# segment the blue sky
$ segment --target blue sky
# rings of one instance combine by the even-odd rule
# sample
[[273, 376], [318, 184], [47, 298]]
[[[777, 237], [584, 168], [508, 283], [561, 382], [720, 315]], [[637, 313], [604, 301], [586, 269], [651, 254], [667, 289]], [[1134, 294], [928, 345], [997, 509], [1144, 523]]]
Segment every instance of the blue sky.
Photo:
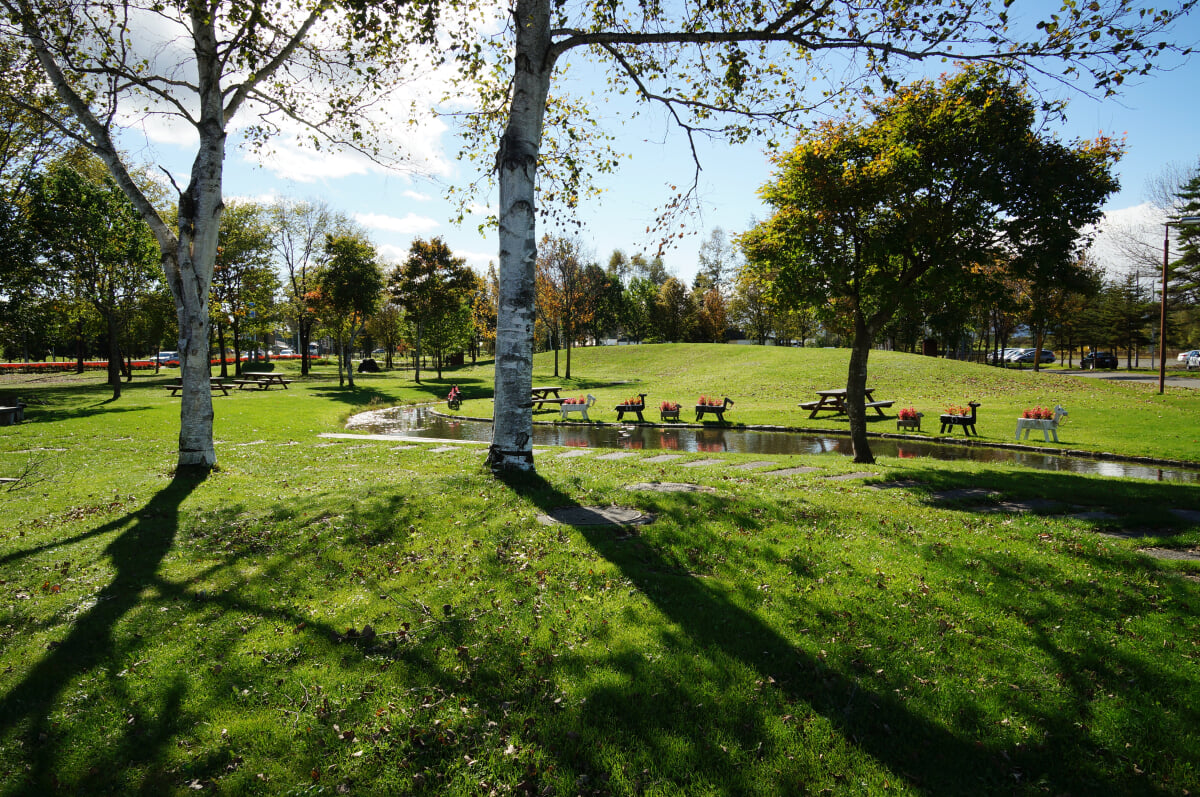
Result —
[[[352, 157], [303, 155], [286, 148], [260, 165], [232, 146], [226, 156], [226, 195], [261, 199], [272, 196], [323, 200], [364, 224], [385, 257], [400, 260], [414, 237], [443, 236], [455, 251], [481, 272], [497, 254], [495, 232], [482, 236], [472, 221], [456, 226], [451, 222], [452, 208], [443, 197], [446, 185], [473, 180], [474, 172], [453, 160], [459, 144], [450, 128], [434, 123], [409, 140], [439, 172], [435, 180], [379, 171]], [[1105, 206], [1111, 218], [1119, 225], [1144, 218], [1148, 182], [1170, 164], [1192, 169], [1200, 160], [1200, 60], [1194, 59], [1128, 86], [1121, 97], [1098, 100], [1056, 88], [1050, 95], [1069, 98], [1067, 124], [1054, 128], [1062, 138], [1092, 137], [1101, 132], [1126, 138], [1128, 152], [1118, 166], [1122, 188]], [[628, 156], [617, 172], [602, 178], [603, 196], [583, 206], [578, 217], [585, 223], [579, 234], [602, 264], [616, 247], [628, 252], [653, 251], [658, 241], [644, 230], [676, 187], [689, 183], [693, 169], [684, 139], [653, 109], [630, 122], [617, 101], [609, 101], [600, 114], [609, 132], [621, 136], [616, 146]], [[770, 165], [759, 142], [738, 146], [704, 142], [700, 152], [703, 169], [699, 185], [701, 212], [685, 221], [688, 235], [663, 255], [668, 270], [689, 282], [696, 271], [697, 249], [714, 226], [737, 233], [768, 214], [755, 192], [770, 176]], [[186, 182], [189, 147], [158, 139], [150, 151]], [[1195, 14], [1180, 27], [1181, 40], [1200, 43], [1200, 19]], [[572, 88], [588, 89], [590, 72], [581, 69], [568, 74]], [[1120, 268], [1119, 258], [1101, 247], [1111, 269]], [[478, 196], [481, 205], [494, 204], [495, 196]]]

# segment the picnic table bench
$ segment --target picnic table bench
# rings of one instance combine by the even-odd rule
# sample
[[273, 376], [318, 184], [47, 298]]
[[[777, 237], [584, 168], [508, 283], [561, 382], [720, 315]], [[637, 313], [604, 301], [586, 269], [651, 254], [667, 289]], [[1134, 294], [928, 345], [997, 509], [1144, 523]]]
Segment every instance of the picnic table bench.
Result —
[[[215, 391], [220, 390], [223, 395], [229, 395], [229, 384], [225, 382], [219, 377], [210, 377], [209, 383], [210, 385], [210, 391]], [[177, 376], [174, 383], [166, 386], [170, 389], [172, 398], [180, 395], [183, 389], [182, 378]]]
[[[836, 414], [846, 414], [846, 400], [847, 390], [843, 388], [815, 391], [820, 399], [800, 403], [798, 407], [810, 411], [809, 418], [815, 418], [819, 412], [830, 411]], [[873, 388], [864, 388], [864, 409], [874, 409], [880, 417], [887, 417], [882, 409], [890, 407], [894, 404], [896, 400], [885, 400], [877, 401], [873, 400]]]
[[271, 372], [243, 371], [241, 375], [244, 381], [251, 381], [266, 382], [264, 389], [268, 388], [272, 385], [277, 384], [281, 386], [285, 389], [294, 380], [285, 379], [282, 374]]
[[534, 405], [534, 409], [541, 409], [544, 404], [561, 405], [564, 400], [559, 397], [561, 386], [535, 386], [531, 388], [531, 404]]

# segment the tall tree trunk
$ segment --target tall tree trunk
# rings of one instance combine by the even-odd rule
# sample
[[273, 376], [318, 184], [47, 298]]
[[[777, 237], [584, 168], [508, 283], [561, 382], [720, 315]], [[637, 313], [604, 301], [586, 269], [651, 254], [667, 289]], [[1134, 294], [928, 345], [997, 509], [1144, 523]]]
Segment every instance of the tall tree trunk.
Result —
[[870, 450], [867, 433], [865, 407], [865, 393], [868, 359], [874, 336], [860, 310], [855, 309], [854, 334], [848, 371], [846, 403], [855, 463], [868, 464], [874, 463], [874, 458]]
[[495, 369], [493, 438], [487, 459], [494, 470], [533, 470], [531, 389], [532, 381], [536, 243], [536, 174], [546, 104], [554, 62], [550, 46], [550, 0], [517, 0], [514, 12], [514, 27], [516, 32], [515, 69], [509, 115], [497, 157], [499, 192], [499, 291]]
[[572, 338], [572, 332], [568, 324], [565, 330], [564, 341], [566, 353], [565, 368], [565, 379], [571, 379], [571, 360]]
[[231, 324], [231, 329], [234, 358], [234, 370], [236, 375], [241, 376], [243, 369], [242, 367], [241, 344], [238, 322], [235, 317]]
[[107, 343], [108, 354], [107, 361], [107, 370], [108, 382], [113, 391], [112, 400], [118, 400], [121, 395], [121, 353], [119, 343], [119, 323], [114, 314], [108, 313], [106, 319]]
[[310, 359], [309, 350], [311, 339], [311, 322], [301, 318], [298, 323], [299, 331], [299, 339], [301, 358], [301, 372], [303, 376], [307, 376], [310, 371]]
[[414, 363], [415, 373], [415, 382], [420, 383], [420, 369], [422, 353], [422, 322], [418, 319], [416, 327], [416, 350]]
[[216, 326], [218, 350], [218, 354], [220, 365], [220, 375], [222, 379], [228, 378], [228, 371], [225, 354], [226, 349], [224, 324], [218, 322]]

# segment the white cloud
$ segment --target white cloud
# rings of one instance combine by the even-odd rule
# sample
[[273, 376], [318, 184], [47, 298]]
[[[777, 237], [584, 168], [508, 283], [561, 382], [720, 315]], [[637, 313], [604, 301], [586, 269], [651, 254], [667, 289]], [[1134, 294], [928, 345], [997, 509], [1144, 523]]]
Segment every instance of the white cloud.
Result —
[[456, 256], [464, 258], [469, 266], [480, 273], [485, 274], [489, 263], [494, 263], [498, 261], [498, 251], [493, 251], [484, 253], [464, 251], [455, 249], [454, 253]]
[[1149, 202], [1134, 206], [1105, 212], [1103, 220], [1096, 226], [1096, 235], [1089, 253], [1093, 260], [1101, 266], [1110, 278], [1137, 272], [1148, 273], [1161, 268], [1164, 212]]
[[370, 229], [407, 234], [426, 233], [440, 226], [440, 222], [432, 218], [409, 213], [402, 218], [381, 214], [359, 213], [354, 216], [355, 221]]
[[403, 196], [410, 199], [423, 202], [432, 201], [433, 197], [431, 195], [418, 192], [414, 190], [404, 190]]

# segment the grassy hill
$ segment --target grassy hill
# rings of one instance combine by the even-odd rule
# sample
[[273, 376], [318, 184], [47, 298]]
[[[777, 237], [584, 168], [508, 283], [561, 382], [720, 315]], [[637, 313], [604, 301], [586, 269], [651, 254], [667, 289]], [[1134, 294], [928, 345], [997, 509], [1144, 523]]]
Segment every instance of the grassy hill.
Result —
[[[885, 420], [870, 413], [870, 431], [895, 432], [894, 412], [907, 405], [925, 413], [924, 434], [937, 437], [937, 417], [947, 405], [980, 401], [978, 431], [981, 441], [1013, 442], [1017, 418], [1026, 407], [1063, 405], [1070, 413], [1055, 448], [1200, 461], [1200, 389], [1169, 387], [1161, 397], [1156, 385], [1114, 382], [1066, 375], [1057, 370], [1013, 370], [897, 352], [872, 351], [868, 381], [876, 399], [896, 399]], [[569, 395], [591, 393], [598, 397], [597, 421], [615, 421], [612, 407], [630, 394], [645, 392], [651, 408], [668, 399], [688, 408], [700, 395], [730, 397], [737, 403], [727, 417], [733, 423], [775, 425], [806, 429], [848, 430], [846, 419], [826, 415], [812, 420], [796, 404], [816, 398], [814, 391], [845, 386], [849, 352], [844, 349], [809, 349], [723, 345], [667, 344], [659, 345], [585, 348], [572, 350], [572, 380], [553, 376], [553, 353], [539, 354], [535, 360], [535, 384], [562, 384]], [[481, 395], [491, 395], [490, 366], [461, 372]], [[547, 409], [534, 417], [548, 421], [558, 414]], [[560, 374], [565, 373], [565, 355], [560, 352]]]

